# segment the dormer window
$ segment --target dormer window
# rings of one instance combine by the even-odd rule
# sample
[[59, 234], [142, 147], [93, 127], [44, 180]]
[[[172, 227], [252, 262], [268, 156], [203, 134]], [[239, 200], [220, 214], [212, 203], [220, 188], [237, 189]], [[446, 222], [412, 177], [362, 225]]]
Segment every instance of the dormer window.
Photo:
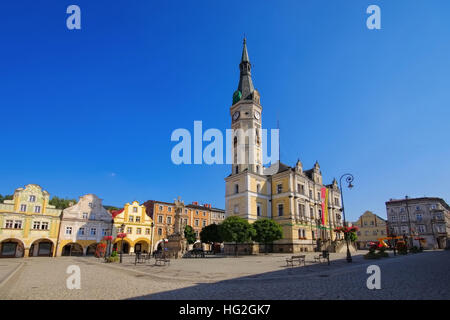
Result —
[[29, 202], [35, 202], [36, 200], [36, 196], [32, 195], [30, 195], [29, 198]]

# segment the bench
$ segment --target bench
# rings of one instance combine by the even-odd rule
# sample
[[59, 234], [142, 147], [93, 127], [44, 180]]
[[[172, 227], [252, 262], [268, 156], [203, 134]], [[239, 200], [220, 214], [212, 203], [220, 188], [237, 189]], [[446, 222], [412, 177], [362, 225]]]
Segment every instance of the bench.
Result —
[[165, 257], [156, 257], [155, 261], [155, 265], [159, 265], [160, 263], [164, 263], [165, 266], [167, 262], [170, 266], [170, 259]]
[[291, 265], [292, 267], [294, 266], [294, 262], [297, 261], [298, 261], [299, 266], [303, 261], [304, 266], [306, 265], [305, 258], [307, 256], [303, 255], [299, 255], [297, 256], [293, 256], [290, 258], [286, 258], [287, 266]]
[[321, 263], [327, 261], [329, 266], [330, 262], [329, 257], [329, 252], [324, 250], [323, 252], [322, 250], [322, 254], [318, 254], [320, 255], [314, 257], [315, 262], [319, 261], [317, 262]]

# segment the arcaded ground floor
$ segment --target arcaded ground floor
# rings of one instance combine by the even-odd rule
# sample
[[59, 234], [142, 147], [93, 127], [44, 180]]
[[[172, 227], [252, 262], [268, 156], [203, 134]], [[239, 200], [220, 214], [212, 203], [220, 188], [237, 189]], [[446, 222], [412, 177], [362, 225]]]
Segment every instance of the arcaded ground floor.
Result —
[[[361, 255], [367, 251], [358, 251], [353, 258], [353, 264], [346, 263], [345, 254], [331, 254], [331, 265], [315, 263], [314, 258], [318, 253], [306, 253], [306, 266], [287, 267], [285, 259], [289, 254], [274, 254], [253, 256], [229, 257], [212, 256], [205, 258], [178, 259], [165, 266], [155, 266], [153, 259], [149, 263], [134, 265], [134, 256], [125, 256], [123, 264], [106, 264], [100, 259], [92, 257], [59, 257], [55, 258], [41, 257], [0, 260], [0, 299], [193, 299], [197, 300], [220, 299], [406, 299], [450, 299], [450, 251], [438, 250], [374, 260], [364, 260]], [[367, 289], [367, 267], [374, 264], [380, 267], [381, 290], [371, 290]], [[67, 283], [74, 275], [74, 267], [80, 271], [80, 289], [69, 289]]]

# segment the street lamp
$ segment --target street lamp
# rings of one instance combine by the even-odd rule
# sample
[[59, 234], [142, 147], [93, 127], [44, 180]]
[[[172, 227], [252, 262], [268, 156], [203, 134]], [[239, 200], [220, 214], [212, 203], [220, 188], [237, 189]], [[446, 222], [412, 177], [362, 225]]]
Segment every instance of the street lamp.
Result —
[[[342, 180], [345, 176], [345, 180], [348, 184], [349, 189], [353, 188], [352, 181], [353, 183], [354, 178], [352, 174], [345, 174], [340, 177], [340, 182], [341, 202], [342, 206], [341, 210], [343, 214], [344, 223], [344, 227], [347, 227], [347, 224], [345, 216], [344, 202], [343, 197]], [[346, 239], [347, 253], [347, 262], [350, 263], [352, 262], [352, 259], [349, 247], [349, 240], [347, 235]]]
[[154, 222], [152, 222], [151, 225], [151, 236], [150, 249], [149, 254], [150, 256], [148, 257], [151, 257], [153, 253], [153, 234], [154, 226]]
[[125, 224], [122, 224], [120, 228], [122, 234], [121, 235], [122, 241], [121, 239], [121, 244], [120, 259], [120, 263], [122, 263], [123, 248], [124, 234], [123, 235], [125, 228]]

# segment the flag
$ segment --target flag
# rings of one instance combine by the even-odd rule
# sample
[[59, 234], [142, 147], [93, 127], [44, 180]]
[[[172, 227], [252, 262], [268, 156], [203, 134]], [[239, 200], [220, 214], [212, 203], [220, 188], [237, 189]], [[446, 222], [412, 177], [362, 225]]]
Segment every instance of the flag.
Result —
[[328, 196], [329, 192], [328, 188], [324, 187], [321, 188], [322, 212], [322, 218], [321, 216], [322, 221], [322, 225], [326, 225], [328, 222]]

